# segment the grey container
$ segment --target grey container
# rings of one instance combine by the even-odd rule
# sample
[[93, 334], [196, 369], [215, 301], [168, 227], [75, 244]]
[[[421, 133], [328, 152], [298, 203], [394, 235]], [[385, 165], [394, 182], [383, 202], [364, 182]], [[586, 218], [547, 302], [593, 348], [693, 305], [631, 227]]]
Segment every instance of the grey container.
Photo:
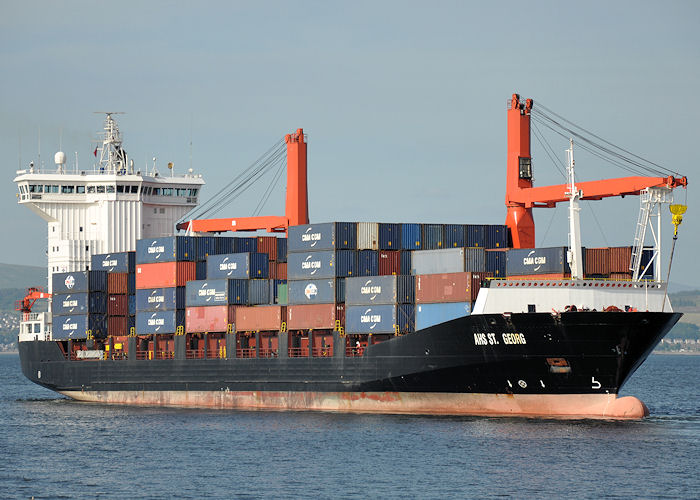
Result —
[[418, 275], [427, 274], [439, 274], [465, 271], [465, 248], [456, 248], [452, 249], [426, 250], [411, 251], [411, 264], [412, 274]]
[[340, 250], [336, 251], [326, 251], [307, 253], [288, 253], [287, 276], [288, 280], [311, 279], [318, 279], [338, 277], [352, 276], [356, 274], [357, 251], [353, 250]]
[[102, 292], [79, 292], [81, 293], [63, 294], [54, 294], [52, 298], [52, 313], [54, 316], [61, 315], [72, 315], [96, 313], [101, 314], [106, 314], [107, 310], [107, 295]]
[[522, 249], [511, 249], [507, 252], [506, 273], [509, 276], [515, 276], [539, 274], [561, 274], [570, 272], [570, 268], [567, 262], [567, 247], [550, 247], [548, 248]]
[[338, 249], [356, 249], [356, 223], [346, 222], [330, 222], [324, 223], [294, 226], [288, 227], [287, 249], [287, 253], [331, 250]]
[[263, 253], [228, 253], [230, 254], [208, 255], [206, 263], [206, 278], [211, 279], [228, 278], [237, 279], [260, 278], [268, 278], [269, 268], [268, 254]]
[[88, 330], [96, 338], [101, 338], [107, 335], [107, 331], [106, 315], [102, 314], [85, 314], [81, 315], [77, 315], [57, 316], [53, 318], [52, 333], [52, 340], [86, 339]]
[[91, 292], [94, 291], [107, 291], [107, 271], [81, 271], [79, 272], [57, 273], [52, 274], [52, 294], [65, 293]]
[[326, 278], [328, 279], [310, 280], [293, 280], [287, 282], [288, 290], [288, 305], [313, 304], [331, 304], [336, 303], [337, 297], [337, 286], [338, 282], [344, 279]]
[[383, 305], [362, 305], [346, 306], [345, 314], [346, 314], [346, 333], [364, 333], [381, 334], [394, 333], [398, 330], [401, 333], [406, 333], [414, 331], [415, 327], [414, 310], [414, 306], [410, 304], [385, 304]]
[[346, 278], [345, 303], [351, 305], [391, 304], [404, 303], [413, 303], [415, 300], [415, 276], [390, 275], [385, 276], [379, 276]]
[[464, 271], [469, 272], [482, 272], [486, 271], [486, 254], [484, 248], [464, 248], [465, 256], [465, 267]]

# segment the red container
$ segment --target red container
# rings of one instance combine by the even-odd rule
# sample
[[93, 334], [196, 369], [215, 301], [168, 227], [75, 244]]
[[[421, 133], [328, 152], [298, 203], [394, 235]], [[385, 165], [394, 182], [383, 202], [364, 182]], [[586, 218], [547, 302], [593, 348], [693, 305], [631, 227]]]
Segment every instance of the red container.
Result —
[[128, 316], [128, 295], [119, 294], [121, 295], [110, 294], [107, 298], [107, 312], [108, 316]]
[[471, 273], [465, 272], [460, 273], [453, 273], [422, 275], [417, 275], [415, 279], [415, 303], [471, 302]]
[[333, 329], [336, 325], [336, 320], [340, 321], [341, 326], [344, 326], [345, 318], [345, 304], [308, 304], [306, 305], [291, 305], [287, 307], [287, 328], [295, 330], [298, 329]]
[[125, 316], [108, 316], [107, 320], [107, 324], [109, 335], [114, 336], [124, 336], [128, 335], [128, 318]]
[[378, 256], [378, 271], [379, 275], [401, 275], [401, 251], [379, 251]]
[[129, 273], [111, 273], [111, 272], [107, 274], [107, 290], [109, 294], [128, 294], [128, 279]]
[[286, 321], [287, 311], [285, 306], [231, 306], [229, 314], [232, 319], [237, 331], [280, 331], [282, 327], [282, 322]]
[[630, 245], [625, 247], [612, 247], [609, 249], [610, 261], [610, 266], [609, 273], [630, 273], [630, 268], [632, 249]]
[[229, 321], [229, 306], [225, 305], [211, 306], [186, 307], [186, 331], [189, 333], [212, 332], [227, 332]]
[[471, 285], [470, 295], [471, 297], [471, 302], [475, 302], [477, 297], [483, 281], [494, 276], [492, 272], [472, 272], [467, 274], [471, 275], [470, 281]]
[[277, 276], [277, 268], [274, 262], [269, 262], [268, 278], [272, 280], [278, 279]]
[[[275, 279], [282, 280], [286, 280], [287, 278], [287, 263], [285, 262], [278, 262], [280, 263], [275, 263], [274, 266], [276, 269], [275, 273], [276, 275]], [[270, 268], [272, 268], [274, 264], [270, 263]]]
[[570, 273], [550, 273], [546, 274], [525, 275], [521, 276], [510, 276], [506, 278], [509, 280], [559, 280], [570, 279], [571, 277]]
[[610, 278], [611, 280], [615, 280], [624, 281], [631, 280], [632, 274], [631, 276], [631, 272], [621, 272], [619, 273], [612, 273], [610, 274]]
[[605, 276], [610, 273], [610, 249], [606, 247], [607, 248], [586, 248], [585, 266], [584, 275], [600, 275]]
[[257, 239], [257, 253], [265, 253], [269, 256], [269, 261], [274, 262], [277, 258], [277, 237], [271, 236], [259, 236]]
[[180, 262], [166, 262], [146, 264], [140, 264], [136, 266], [136, 289], [144, 289], [170, 287], [185, 286], [187, 281], [196, 280], [196, 262]]

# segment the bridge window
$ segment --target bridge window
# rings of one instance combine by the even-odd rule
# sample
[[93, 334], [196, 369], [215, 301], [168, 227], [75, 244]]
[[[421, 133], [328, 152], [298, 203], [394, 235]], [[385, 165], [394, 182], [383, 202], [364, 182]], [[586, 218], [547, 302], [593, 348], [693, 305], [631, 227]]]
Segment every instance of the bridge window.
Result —
[[189, 189], [189, 196], [195, 197], [196, 196], [197, 196], [198, 189]]
[[155, 197], [156, 196], [160, 195], [161, 188], [152, 188], [152, 193]]
[[43, 185], [29, 185], [29, 192], [32, 193], [42, 193], [43, 191]]
[[124, 191], [124, 186], [122, 185], [117, 185], [116, 187], [117, 193], [123, 193]]
[[97, 186], [96, 188], [96, 192], [99, 193], [105, 193], [105, 186]]
[[106, 192], [109, 193], [115, 193], [115, 186], [113, 185], [109, 185], [107, 186], [106, 187]]
[[87, 192], [90, 193], [94, 193], [95, 191], [95, 186], [88, 186], [87, 188]]
[[85, 192], [85, 186], [76, 186], [76, 193], [80, 194], [84, 194]]
[[64, 194], [72, 194], [74, 191], [75, 187], [73, 186], [72, 186], [65, 185], [61, 186], [61, 192]]
[[131, 193], [134, 194], [138, 193], [138, 186], [134, 185], [132, 185], [131, 188]]
[[165, 196], [172, 196], [173, 189], [171, 188], [163, 188], [162, 191], [162, 195]]

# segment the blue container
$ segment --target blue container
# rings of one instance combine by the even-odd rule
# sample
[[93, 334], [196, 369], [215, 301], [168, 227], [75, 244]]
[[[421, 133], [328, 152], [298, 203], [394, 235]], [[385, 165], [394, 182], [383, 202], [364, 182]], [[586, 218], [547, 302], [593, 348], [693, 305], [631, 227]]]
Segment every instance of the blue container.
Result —
[[91, 265], [90, 269], [94, 271], [104, 271], [118, 273], [135, 273], [135, 252], [131, 252], [122, 252], [106, 254], [99, 254], [91, 256]]
[[485, 247], [489, 249], [502, 248], [508, 248], [509, 232], [508, 227], [504, 225], [485, 225]]
[[52, 294], [86, 292], [99, 291], [103, 292], [107, 290], [107, 271], [78, 271], [80, 272], [58, 273], [52, 274]]
[[482, 248], [464, 248], [465, 258], [465, 267], [464, 271], [471, 272], [482, 272], [486, 271], [486, 259], [485, 250]]
[[257, 237], [239, 237], [234, 239], [233, 252], [231, 253], [257, 252]]
[[291, 280], [302, 279], [322, 279], [327, 278], [351, 276], [355, 275], [357, 252], [354, 250], [340, 250], [336, 251], [323, 251], [308, 253], [288, 253], [287, 277]]
[[417, 250], [422, 248], [422, 241], [421, 226], [420, 224], [404, 223], [401, 228], [401, 248], [408, 250]]
[[327, 278], [329, 279], [309, 280], [296, 280], [287, 282], [288, 288], [288, 304], [292, 305], [307, 304], [334, 304], [337, 300], [337, 286], [339, 282], [344, 282], [346, 279]]
[[129, 294], [127, 299], [128, 305], [128, 312], [129, 316], [134, 316], [136, 313], [136, 298], [135, 294]]
[[443, 303], [417, 304], [415, 307], [415, 329], [417, 331], [458, 318], [468, 316], [471, 312], [471, 302], [460, 302], [458, 303]]
[[127, 293], [132, 295], [135, 294], [136, 287], [135, 286], [135, 272], [133, 272], [128, 274], [127, 279]]
[[403, 303], [411, 303], [415, 302], [415, 276], [393, 275], [379, 276], [346, 278], [345, 284], [346, 288], [345, 295], [345, 304], [352, 305], [392, 304]]
[[395, 333], [397, 329], [401, 333], [406, 333], [414, 331], [414, 306], [411, 304], [402, 304], [398, 305], [388, 304], [383, 305], [372, 305], [368, 306], [362, 305], [346, 306], [346, 333], [371, 333], [375, 334], [390, 333]]
[[357, 246], [357, 227], [356, 223], [346, 222], [330, 222], [324, 223], [294, 226], [290, 226], [288, 230], [288, 253], [298, 252], [321, 251], [341, 249], [355, 249]]
[[378, 227], [379, 247], [380, 250], [398, 250], [402, 248], [401, 239], [401, 224], [387, 223], [379, 223]]
[[139, 264], [163, 262], [184, 261], [195, 261], [196, 257], [196, 251], [195, 238], [187, 236], [170, 236], [168, 237], [152, 238], [137, 240], [136, 245], [136, 263]]
[[52, 297], [52, 312], [53, 316], [60, 315], [102, 314], [107, 313], [107, 295], [102, 292], [79, 292], [81, 293], [63, 294], [54, 294]]
[[465, 243], [467, 247], [479, 247], [484, 248], [486, 243], [484, 225], [478, 224], [466, 224], [465, 227]]
[[422, 244], [421, 248], [426, 250], [433, 249], [440, 249], [444, 248], [444, 227], [440, 224], [422, 224]]
[[219, 237], [216, 242], [217, 244], [217, 249], [216, 254], [221, 254], [234, 253], [234, 243], [235, 237]]
[[567, 261], [567, 247], [550, 247], [546, 248], [524, 249], [512, 249], [507, 252], [507, 261], [506, 270], [507, 276], [516, 276], [538, 274], [557, 274], [570, 273], [570, 269]]
[[508, 251], [485, 251], [486, 261], [485, 259], [486, 267], [485, 271], [493, 273], [493, 277], [502, 278], [507, 276], [507, 265]]
[[444, 226], [444, 248], [454, 248], [463, 247], [467, 246], [465, 238], [465, 226], [461, 224], [448, 224]]
[[346, 294], [346, 282], [347, 278], [336, 278], [336, 303], [344, 303]]
[[410, 275], [412, 267], [412, 251], [408, 250], [402, 250], [400, 253], [400, 273], [403, 275]]
[[357, 253], [357, 261], [358, 259], [356, 276], [375, 276], [379, 274], [379, 262], [378, 251], [374, 250], [359, 250]]
[[641, 274], [652, 259], [654, 251], [653, 249], [643, 249], [640, 264], [640, 277], [644, 279], [654, 279], [654, 265], [652, 264], [649, 268], [645, 274]]
[[207, 265], [206, 261], [199, 261], [195, 263], [195, 279], [199, 280], [202, 279], [206, 279], [207, 277]]
[[196, 261], [206, 261], [207, 256], [214, 255], [218, 253], [218, 246], [217, 237], [203, 236], [195, 237], [196, 247]]
[[176, 333], [178, 325], [185, 328], [185, 309], [178, 309], [176, 310], [152, 311], [141, 311], [136, 314], [136, 334], [159, 334]]
[[137, 313], [141, 311], [153, 311], [164, 310], [185, 309], [185, 287], [171, 287], [169, 288], [141, 289], [136, 290], [135, 299], [135, 309]]
[[228, 253], [230, 254], [212, 255], [208, 257], [206, 265], [206, 279], [227, 278], [243, 279], [252, 278], [268, 278], [269, 274], [269, 264], [268, 255], [264, 253]]
[[86, 339], [88, 329], [92, 334], [94, 338], [101, 338], [106, 336], [107, 330], [106, 315], [102, 314], [85, 314], [81, 315], [56, 316], [52, 319], [52, 338], [55, 340]]
[[229, 279], [228, 295], [229, 304], [246, 305], [255, 305], [268, 304], [270, 301], [270, 287], [269, 280], [265, 279], [253, 279], [249, 280], [239, 279]]
[[277, 242], [277, 257], [276, 262], [287, 262], [287, 250], [288, 242], [287, 238], [279, 238]]

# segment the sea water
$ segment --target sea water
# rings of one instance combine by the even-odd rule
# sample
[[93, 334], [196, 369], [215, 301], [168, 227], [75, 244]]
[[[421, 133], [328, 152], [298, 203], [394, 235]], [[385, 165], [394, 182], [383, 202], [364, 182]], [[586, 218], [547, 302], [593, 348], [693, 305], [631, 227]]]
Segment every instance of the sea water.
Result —
[[700, 376], [700, 356], [652, 355], [624, 387], [623, 394], [639, 396], [649, 407], [652, 416], [640, 421], [559, 420], [511, 418], [369, 415], [301, 412], [259, 412], [123, 407], [74, 402], [29, 382], [21, 374], [18, 355], [0, 355], [0, 498], [11, 498], [453, 498], [698, 498], [700, 494]]

